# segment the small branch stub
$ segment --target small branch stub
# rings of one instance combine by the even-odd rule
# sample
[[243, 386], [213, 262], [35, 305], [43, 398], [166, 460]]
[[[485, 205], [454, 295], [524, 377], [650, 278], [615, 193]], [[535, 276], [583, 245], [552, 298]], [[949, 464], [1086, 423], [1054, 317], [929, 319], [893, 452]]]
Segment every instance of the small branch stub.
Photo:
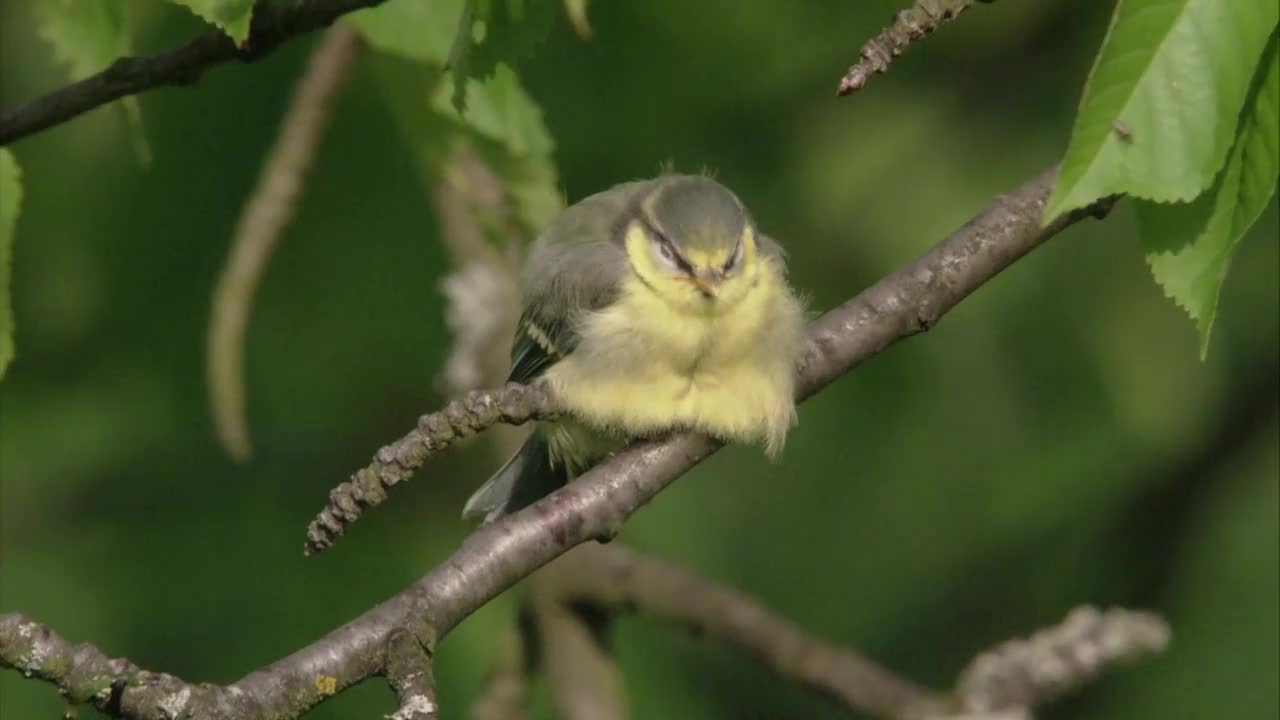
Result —
[[387, 720], [436, 720], [438, 708], [431, 656], [412, 633], [406, 630], [398, 630], [392, 634], [388, 643], [386, 677], [388, 682], [396, 693], [399, 705], [397, 712], [386, 716]]
[[329, 548], [351, 523], [358, 519], [366, 508], [378, 505], [385, 500], [389, 488], [407, 479], [429, 459], [461, 439], [472, 436], [499, 423], [518, 425], [534, 419], [548, 419], [557, 413], [549, 387], [539, 382], [529, 385], [510, 384], [499, 390], [477, 390], [449, 403], [443, 410], [422, 416], [415, 429], [397, 441], [380, 449], [370, 464], [352, 475], [351, 479], [331, 490], [329, 503], [309, 525], [304, 551], [309, 556]]

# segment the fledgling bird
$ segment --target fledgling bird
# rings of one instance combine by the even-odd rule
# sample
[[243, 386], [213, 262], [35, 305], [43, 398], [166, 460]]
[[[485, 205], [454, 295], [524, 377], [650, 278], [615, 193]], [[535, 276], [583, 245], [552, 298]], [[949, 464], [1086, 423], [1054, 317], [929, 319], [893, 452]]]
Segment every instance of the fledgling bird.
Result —
[[666, 175], [654, 179], [625, 183], [587, 198], [563, 211], [534, 243], [522, 275], [523, 310], [512, 352], [511, 382], [525, 383], [544, 378], [567, 413], [560, 421], [539, 423], [525, 445], [468, 500], [463, 517], [485, 515], [487, 519], [523, 508], [567, 482], [631, 440], [674, 430], [695, 430], [729, 442], [762, 443], [769, 457], [777, 456], [795, 419], [794, 365], [803, 335], [803, 308], [786, 281], [784, 255], [778, 244], [759, 233], [747, 210], [730, 190], [706, 176]]

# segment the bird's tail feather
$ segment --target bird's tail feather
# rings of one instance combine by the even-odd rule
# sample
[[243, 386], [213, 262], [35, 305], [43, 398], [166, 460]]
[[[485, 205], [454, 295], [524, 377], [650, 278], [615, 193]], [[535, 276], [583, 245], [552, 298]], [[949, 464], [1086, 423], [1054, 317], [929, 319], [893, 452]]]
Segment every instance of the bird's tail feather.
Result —
[[562, 470], [553, 467], [547, 442], [540, 432], [535, 431], [516, 453], [487, 481], [468, 500], [462, 512], [464, 518], [473, 518], [483, 515], [486, 522], [504, 514], [515, 512], [529, 505], [563, 485], [567, 479]]

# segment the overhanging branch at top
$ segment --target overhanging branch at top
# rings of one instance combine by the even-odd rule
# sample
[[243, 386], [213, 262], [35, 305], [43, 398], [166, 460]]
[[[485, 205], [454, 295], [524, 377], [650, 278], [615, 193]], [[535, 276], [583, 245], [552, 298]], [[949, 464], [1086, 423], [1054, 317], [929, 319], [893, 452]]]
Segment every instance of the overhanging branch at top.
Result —
[[184, 45], [153, 56], [119, 58], [103, 71], [82, 80], [69, 84], [18, 107], [0, 114], [0, 147], [29, 135], [59, 124], [112, 101], [156, 87], [188, 85], [196, 82], [206, 69], [233, 60], [252, 62], [264, 57], [289, 40], [329, 24], [346, 13], [381, 4], [385, 0], [290, 0], [286, 2], [259, 3], [255, 11], [249, 37], [241, 48], [221, 30], [210, 30]]

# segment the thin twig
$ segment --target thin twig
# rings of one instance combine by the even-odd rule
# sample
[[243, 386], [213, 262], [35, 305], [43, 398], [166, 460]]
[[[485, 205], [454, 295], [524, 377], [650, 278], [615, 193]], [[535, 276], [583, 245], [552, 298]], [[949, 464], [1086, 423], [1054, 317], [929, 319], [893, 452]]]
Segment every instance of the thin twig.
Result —
[[539, 635], [543, 654], [541, 666], [549, 682], [556, 715], [564, 720], [624, 720], [629, 716], [623, 679], [619, 668], [611, 653], [578, 609], [534, 593], [532, 597], [538, 603], [537, 618]]
[[238, 461], [246, 461], [252, 451], [246, 416], [246, 398], [243, 367], [245, 333], [256, 288], [285, 228], [289, 224], [325, 128], [332, 113], [333, 99], [343, 86], [360, 40], [355, 31], [343, 23], [330, 28], [312, 53], [254, 189], [237, 224], [229, 258], [220, 275], [215, 288], [208, 331], [207, 363], [209, 400], [218, 437], [229, 454]]
[[726, 643], [761, 661], [765, 666], [784, 679], [826, 695], [851, 710], [892, 718], [903, 708], [935, 699], [927, 690], [854, 652], [812, 636], [795, 624], [770, 612], [758, 600], [672, 564], [611, 543], [606, 546], [585, 545], [567, 553], [546, 569], [555, 569], [558, 589], [562, 596], [616, 610], [630, 609], [690, 628], [695, 634]]
[[210, 30], [184, 45], [154, 56], [121, 58], [99, 73], [77, 82], [67, 85], [0, 115], [0, 147], [32, 134], [67, 121], [81, 114], [117, 99], [157, 87], [189, 85], [195, 83], [206, 69], [234, 59], [251, 62], [261, 59], [292, 38], [326, 26], [346, 13], [381, 4], [385, 0], [289, 0], [285, 2], [258, 3], [253, 16], [250, 34], [243, 47], [238, 48], [233, 40], [220, 30]]
[[[119, 715], [139, 720], [170, 720], [166, 705], [181, 700], [189, 714], [210, 720], [248, 720], [294, 718], [330, 695], [383, 671], [387, 642], [394, 632], [409, 629], [428, 652], [465, 617], [546, 563], [585, 541], [613, 537], [626, 519], [687, 470], [714, 452], [719, 444], [699, 435], [679, 434], [663, 440], [639, 443], [609, 458], [568, 485], [524, 509], [477, 528], [450, 557], [405, 590], [307, 646], [224, 687], [189, 684], [171, 676], [135, 673], [127, 662], [105, 667], [95, 675], [98, 689], [107, 685]], [[1072, 223], [1108, 208], [1110, 203], [1066, 215], [1045, 228], [1039, 223], [1055, 173], [1046, 172], [1008, 195], [996, 199], [973, 220], [919, 258], [813, 323], [798, 377], [801, 397], [809, 396], [896, 340], [932, 327], [945, 312], [1000, 271]], [[406, 439], [403, 462], [416, 468], [431, 451], [477, 425], [528, 418], [551, 407], [545, 394], [535, 403], [536, 390], [526, 388], [486, 394], [479, 407], [458, 406], [456, 422], [438, 414], [419, 436]], [[21, 615], [0, 615], [0, 661], [64, 687], [76, 671], [64, 640], [52, 653], [30, 654], [28, 635], [46, 632]], [[374, 467], [393, 465], [401, 452], [393, 445]], [[512, 411], [503, 416], [498, 401], [507, 400]], [[90, 647], [81, 651], [87, 656], [103, 657]]]
[[1103, 671], [1120, 662], [1131, 661], [1162, 652], [1169, 644], [1170, 628], [1163, 619], [1151, 613], [1114, 608], [1103, 611], [1086, 606], [1072, 610], [1061, 624], [1037, 632], [1026, 639], [1011, 640], [977, 656], [962, 673], [956, 692], [961, 705], [968, 712], [997, 713], [1032, 707], [1052, 701], [1092, 680]]
[[531, 651], [526, 638], [528, 628], [512, 626], [501, 638], [493, 665], [483, 688], [473, 701], [470, 710], [470, 720], [524, 720], [528, 717], [527, 706], [529, 691], [528, 677], [530, 669], [527, 659]]
[[904, 52], [910, 44], [935, 30], [942, 24], [953, 19], [977, 2], [994, 2], [994, 0], [916, 0], [910, 8], [898, 12], [895, 16], [893, 23], [865, 43], [860, 51], [858, 62], [851, 66], [838, 84], [837, 95], [847, 95], [862, 89], [873, 74], [886, 72], [893, 60]]
[[[541, 665], [549, 681], [557, 716], [565, 720], [623, 720], [629, 716], [622, 674], [606, 642], [610, 613], [617, 609], [590, 597], [569, 592], [581, 578], [580, 573], [594, 571], [599, 568], [587, 562], [597, 551], [607, 546], [579, 545], [534, 574], [529, 580], [529, 603], [539, 639]], [[609, 578], [597, 577], [602, 584]]]

